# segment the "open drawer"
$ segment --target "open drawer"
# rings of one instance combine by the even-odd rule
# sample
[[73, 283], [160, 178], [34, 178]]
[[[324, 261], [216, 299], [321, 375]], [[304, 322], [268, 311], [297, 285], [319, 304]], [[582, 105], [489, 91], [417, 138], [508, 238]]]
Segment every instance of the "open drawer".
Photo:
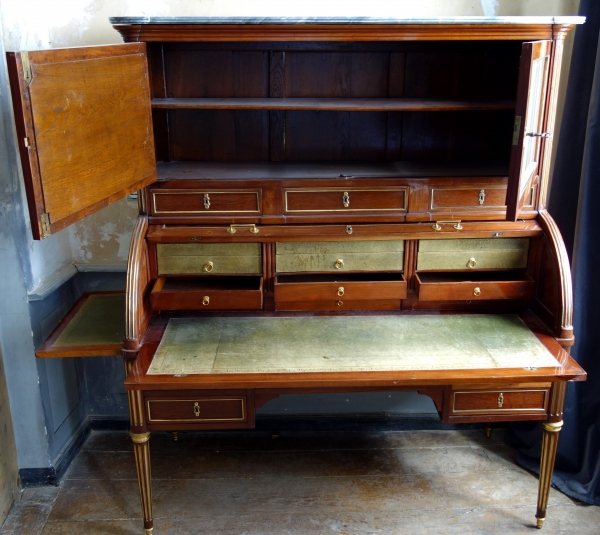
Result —
[[488, 300], [511, 299], [528, 300], [534, 298], [535, 288], [535, 282], [527, 273], [520, 271], [489, 271], [487, 272], [431, 272], [415, 274], [415, 291], [420, 301], [449, 301], [472, 300]]
[[257, 310], [262, 309], [263, 283], [263, 278], [256, 276], [216, 276], [212, 277], [158, 277], [150, 295], [150, 300], [153, 311], [168, 310]]
[[275, 304], [278, 310], [356, 310], [399, 309], [401, 300], [406, 298], [407, 285], [402, 273], [363, 273], [357, 274], [286, 275], [280, 275], [275, 278], [274, 291]]

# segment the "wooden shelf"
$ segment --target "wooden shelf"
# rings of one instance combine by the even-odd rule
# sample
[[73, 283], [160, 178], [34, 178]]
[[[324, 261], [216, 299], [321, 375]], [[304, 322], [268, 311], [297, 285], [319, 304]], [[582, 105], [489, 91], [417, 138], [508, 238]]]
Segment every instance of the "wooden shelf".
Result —
[[322, 178], [322, 179], [362, 177], [381, 178], [487, 177], [505, 177], [508, 173], [508, 161], [480, 161], [428, 162], [397, 161], [383, 162], [328, 161], [324, 162], [225, 162], [203, 161], [183, 161], [161, 162], [157, 164], [158, 181], [177, 180], [234, 179], [245, 180]]
[[470, 100], [434, 99], [410, 98], [167, 98], [165, 99], [152, 99], [152, 107], [156, 109], [190, 109], [213, 110], [276, 110], [299, 111], [346, 111], [369, 112], [411, 111], [466, 111], [489, 110], [510, 110], [515, 108], [515, 102], [511, 100], [492, 99]]

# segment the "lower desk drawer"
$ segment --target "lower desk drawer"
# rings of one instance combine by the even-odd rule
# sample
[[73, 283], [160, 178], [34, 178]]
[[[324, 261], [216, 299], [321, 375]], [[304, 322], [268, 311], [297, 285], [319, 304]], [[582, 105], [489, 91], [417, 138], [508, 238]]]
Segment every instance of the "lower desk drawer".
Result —
[[168, 398], [155, 398], [149, 397], [145, 399], [147, 424], [208, 424], [225, 423], [229, 424], [244, 423], [248, 421], [247, 396], [201, 396], [197, 397], [189, 396]]
[[416, 273], [415, 278], [415, 292], [420, 301], [502, 300], [509, 299], [529, 300], [534, 297], [535, 289], [535, 282], [526, 272], [475, 272], [453, 273], [430, 273]]
[[515, 414], [526, 413], [545, 413], [547, 408], [549, 389], [545, 388], [525, 388], [523, 389], [452, 391], [451, 415]]
[[254, 276], [236, 276], [220, 277], [216, 276], [208, 278], [198, 277], [158, 277], [150, 295], [150, 301], [153, 312], [172, 310], [261, 310], [263, 305], [263, 278]]

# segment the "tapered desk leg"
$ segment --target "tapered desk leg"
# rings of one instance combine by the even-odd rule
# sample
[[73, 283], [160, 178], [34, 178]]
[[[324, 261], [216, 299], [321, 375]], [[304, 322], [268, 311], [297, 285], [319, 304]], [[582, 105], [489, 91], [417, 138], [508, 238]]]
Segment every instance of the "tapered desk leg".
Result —
[[548, 421], [543, 423], [542, 451], [541, 454], [539, 483], [537, 511], [536, 515], [537, 521], [537, 528], [541, 529], [545, 520], [556, 454], [559, 433], [563, 424], [562, 418], [566, 383], [554, 383], [551, 391], [550, 406]]
[[137, 473], [144, 523], [145, 535], [151, 535], [153, 530], [152, 506], [151, 483], [151, 477], [149, 444], [150, 432], [140, 433], [134, 433], [130, 433], [134, 446], [134, 451], [136, 463]]

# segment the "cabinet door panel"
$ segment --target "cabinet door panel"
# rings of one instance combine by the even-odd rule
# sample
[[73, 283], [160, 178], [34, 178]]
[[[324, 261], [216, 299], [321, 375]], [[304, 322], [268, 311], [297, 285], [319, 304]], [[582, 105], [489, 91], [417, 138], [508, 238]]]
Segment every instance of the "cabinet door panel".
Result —
[[21, 157], [25, 179], [34, 238], [41, 239], [73, 223], [134, 191], [150, 184], [156, 180], [156, 174], [147, 63], [144, 44], [119, 45], [13, 53], [8, 54], [9, 70]]
[[515, 221], [519, 212], [522, 208], [535, 179], [539, 176], [541, 150], [543, 142], [551, 142], [546, 138], [551, 135], [544, 130], [546, 121], [545, 108], [549, 77], [552, 47], [552, 41], [525, 42], [522, 49], [513, 134], [510, 168], [507, 195], [507, 219]]

